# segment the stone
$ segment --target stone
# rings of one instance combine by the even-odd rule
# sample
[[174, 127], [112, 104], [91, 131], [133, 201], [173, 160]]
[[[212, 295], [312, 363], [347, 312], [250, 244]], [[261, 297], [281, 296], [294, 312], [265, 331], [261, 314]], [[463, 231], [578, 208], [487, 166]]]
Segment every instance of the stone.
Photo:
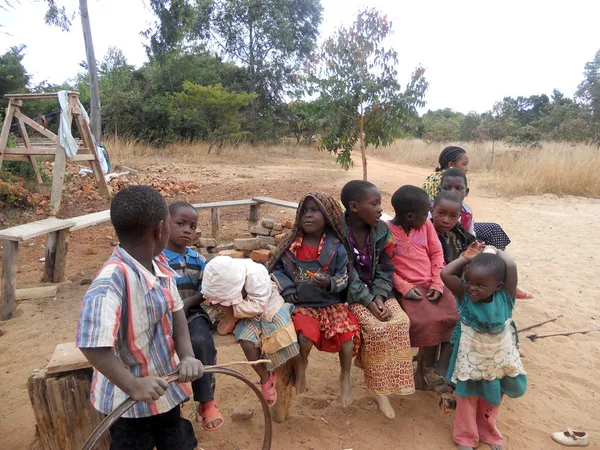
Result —
[[251, 251], [260, 248], [260, 242], [258, 238], [239, 238], [234, 240], [234, 246], [236, 250], [245, 251]]
[[274, 238], [276, 242], [277, 243], [278, 243], [282, 240], [285, 235], [286, 234], [277, 234], [279, 235], [275, 235]]
[[273, 226], [272, 228], [273, 230], [281, 232], [283, 229], [284, 228], [282, 223], [276, 222]]
[[236, 407], [238, 408], [234, 408], [234, 410], [232, 414], [231, 415], [231, 419], [235, 422], [237, 422], [250, 419], [253, 415], [253, 410], [251, 409]]
[[271, 232], [271, 230], [270, 229], [259, 226], [252, 226], [250, 229], [250, 233], [257, 235], [265, 236], [269, 236]]
[[245, 257], [245, 256], [244, 252], [236, 250], [224, 250], [218, 253], [219, 256], [228, 256], [232, 258], [236, 258], [240, 259]]
[[87, 277], [86, 278], [82, 278], [80, 281], [80, 285], [91, 285], [94, 279]]
[[273, 229], [275, 224], [274, 220], [270, 219], [263, 219], [262, 222], [262, 227], [270, 229]]
[[238, 235], [237, 234], [235, 238], [238, 239], [254, 238], [256, 236], [254, 236], [250, 233], [242, 233]]
[[294, 224], [290, 220], [286, 220], [282, 222], [283, 227], [289, 229], [293, 229]]
[[197, 246], [204, 248], [216, 247], [217, 246], [217, 242], [215, 239], [211, 238], [199, 238], [197, 244]]
[[217, 253], [218, 253], [225, 250], [234, 250], [235, 248], [233, 243], [228, 243], [230, 244], [226, 244], [218, 245], [214, 248], [216, 254]]
[[276, 244], [275, 238], [274, 237], [266, 236], [258, 236], [257, 238], [260, 242], [262, 248], [266, 248], [267, 246]]
[[264, 263], [268, 261], [270, 256], [270, 252], [268, 250], [262, 249], [260, 250], [255, 250], [250, 253], [250, 259], [251, 259], [255, 262], [260, 263]]
[[275, 254], [279, 251], [279, 248], [277, 246], [273, 245], [269, 245], [267, 248], [273, 256]]

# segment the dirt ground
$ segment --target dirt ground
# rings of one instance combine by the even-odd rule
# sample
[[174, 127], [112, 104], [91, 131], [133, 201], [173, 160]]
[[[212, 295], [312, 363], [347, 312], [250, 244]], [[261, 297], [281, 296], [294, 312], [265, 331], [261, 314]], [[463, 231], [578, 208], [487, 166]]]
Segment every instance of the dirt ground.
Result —
[[[517, 325], [523, 326], [560, 314], [566, 316], [535, 331], [541, 332], [562, 331], [600, 327], [600, 295], [592, 281], [600, 272], [600, 235], [592, 227], [600, 215], [600, 201], [574, 197], [561, 198], [550, 196], [509, 199], [498, 197], [481, 187], [490, 184], [484, 175], [469, 176], [471, 194], [468, 199], [478, 221], [500, 222], [513, 241], [508, 249], [519, 263], [520, 286], [535, 295], [535, 299], [519, 302], [516, 311]], [[389, 422], [377, 410], [377, 406], [367, 395], [360, 370], [352, 368], [354, 405], [344, 411], [338, 399], [338, 356], [313, 352], [308, 371], [309, 392], [294, 398], [290, 419], [274, 426], [274, 449], [334, 450], [351, 449], [452, 449], [452, 415], [441, 416], [433, 392], [418, 392], [411, 396], [391, 398], [397, 417]], [[26, 380], [33, 370], [47, 364], [57, 343], [73, 341], [80, 301], [87, 287], [79, 281], [93, 276], [111, 252], [114, 239], [111, 225], [104, 225], [75, 232], [71, 237], [66, 282], [61, 285], [56, 299], [24, 300], [18, 306], [15, 318], [0, 324], [3, 334], [0, 339], [0, 450], [36, 449], [35, 422], [26, 388]], [[600, 333], [543, 339], [532, 343], [524, 332], [521, 338], [525, 366], [529, 376], [528, 392], [522, 399], [504, 401], [498, 426], [505, 436], [505, 449], [559, 449], [548, 434], [570, 427], [590, 432], [590, 448], [600, 448], [600, 429], [597, 381], [600, 377]], [[362, 176], [360, 167], [344, 173], [332, 162], [299, 160], [285, 160], [285, 165], [260, 166], [244, 169], [228, 166], [178, 165], [178, 177], [196, 182], [201, 188], [198, 194], [177, 197], [194, 203], [266, 195], [287, 200], [296, 200], [310, 189], [321, 189], [337, 195], [345, 181]], [[227, 376], [217, 379], [217, 401], [227, 421], [226, 426], [210, 434], [196, 426], [200, 449], [259, 449], [263, 423], [258, 402], [249, 389]], [[402, 184], [422, 184], [429, 170], [370, 159], [369, 176], [383, 191], [387, 214], [391, 214], [389, 203], [391, 193]], [[43, 268], [44, 238], [23, 244], [19, 254], [18, 288], [39, 286]], [[247, 229], [247, 208], [222, 209], [223, 240]], [[237, 345], [219, 340], [219, 362], [243, 359], [243, 354]], [[249, 407], [256, 413], [252, 419], [237, 424], [228, 419], [234, 407]], [[294, 212], [275, 207], [261, 208], [261, 217], [293, 219]], [[209, 233], [209, 213], [200, 212], [200, 226]], [[73, 216], [83, 207], [72, 203], [65, 208]], [[252, 377], [251, 369], [242, 368], [241, 372]]]

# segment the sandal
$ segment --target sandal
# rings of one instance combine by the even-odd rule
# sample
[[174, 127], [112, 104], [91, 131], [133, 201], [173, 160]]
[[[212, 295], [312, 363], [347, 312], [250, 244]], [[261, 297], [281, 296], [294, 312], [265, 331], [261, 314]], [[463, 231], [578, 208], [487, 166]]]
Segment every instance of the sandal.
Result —
[[526, 292], [525, 291], [517, 290], [516, 298], [519, 299], [533, 299], [534, 297], [533, 295]]
[[552, 439], [556, 442], [564, 446], [577, 447], [583, 447], [588, 446], [589, 442], [589, 437], [587, 432], [574, 430], [568, 427], [567, 431], [562, 432], [558, 432], [552, 433]]
[[[202, 425], [204, 430], [210, 432], [217, 430], [224, 425], [224, 417], [217, 408], [214, 400], [204, 403], [200, 403], [197, 410], [199, 415], [202, 419]], [[220, 419], [220, 423], [215, 426], [211, 428], [208, 427], [209, 424], [214, 422]]]
[[270, 372], [269, 379], [265, 384], [261, 384], [261, 390], [263, 395], [269, 406], [273, 406], [277, 400], [277, 396], [276, 383], [277, 381], [275, 373]]
[[441, 410], [444, 415], [448, 414], [451, 411], [456, 409], [456, 400], [454, 396], [453, 391], [444, 377], [437, 375], [432, 371], [424, 373], [425, 384], [440, 397], [439, 404]]

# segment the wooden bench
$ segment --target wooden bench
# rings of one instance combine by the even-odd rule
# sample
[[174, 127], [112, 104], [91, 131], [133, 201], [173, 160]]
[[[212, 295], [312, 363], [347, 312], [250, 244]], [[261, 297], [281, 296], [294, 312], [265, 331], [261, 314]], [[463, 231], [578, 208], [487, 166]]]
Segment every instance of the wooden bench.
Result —
[[253, 197], [252, 201], [253, 200], [260, 203], [265, 204], [269, 204], [277, 206], [285, 207], [286, 208], [297, 209], [298, 207], [298, 203], [267, 197]]
[[256, 223], [259, 218], [259, 210], [260, 202], [250, 199], [244, 200], [236, 200], [193, 204], [192, 206], [197, 209], [211, 209], [211, 235], [213, 239], [219, 240], [220, 230], [220, 208], [246, 206], [250, 206], [249, 218], [249, 222]]

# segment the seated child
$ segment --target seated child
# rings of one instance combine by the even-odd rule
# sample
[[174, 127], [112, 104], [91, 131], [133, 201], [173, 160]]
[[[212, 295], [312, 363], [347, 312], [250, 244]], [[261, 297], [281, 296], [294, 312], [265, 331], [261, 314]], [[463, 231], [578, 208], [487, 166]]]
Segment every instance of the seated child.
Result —
[[395, 217], [388, 223], [396, 241], [394, 256], [395, 271], [393, 281], [394, 287], [398, 294], [400, 303], [410, 320], [410, 336], [411, 346], [421, 348], [422, 361], [419, 365], [415, 379], [416, 388], [424, 388], [424, 381], [437, 392], [442, 392], [434, 386], [445, 385], [445, 381], [434, 376], [433, 369], [436, 364], [438, 346], [447, 346], [458, 318], [454, 299], [451, 293], [444, 285], [440, 277], [440, 273], [444, 265], [444, 260], [442, 248], [433, 225], [427, 218], [431, 203], [426, 192], [418, 187], [407, 185], [398, 189], [392, 196], [392, 206], [395, 211]]
[[[178, 275], [176, 282], [179, 293], [183, 301], [191, 340], [195, 356], [206, 365], [215, 365], [217, 353], [211, 331], [213, 325], [209, 316], [201, 305], [204, 299], [201, 293], [201, 287], [203, 271], [206, 264], [206, 259], [188, 246], [192, 243], [196, 235], [198, 217], [196, 209], [188, 203], [179, 202], [169, 205], [170, 219], [170, 232], [169, 241], [163, 253], [170, 266]], [[193, 397], [198, 404], [197, 413], [202, 419], [203, 428], [207, 431], [213, 431], [221, 427], [224, 423], [224, 418], [215, 405], [214, 396], [214, 378], [212, 374], [206, 374], [192, 383]]]
[[[165, 201], [157, 191], [148, 186], [130, 186], [118, 192], [111, 201], [110, 218], [121, 244], [115, 249], [84, 296], [77, 329], [76, 344], [94, 367], [91, 397], [92, 404], [101, 413], [107, 415], [129, 397], [139, 402], [126, 412], [111, 428], [111, 449], [195, 449], [197, 444], [192, 424], [181, 416], [180, 405], [189, 398], [190, 393], [185, 383], [200, 379], [203, 371], [202, 363], [194, 357], [182, 300], [178, 293], [175, 281], [177, 274], [170, 268], [161, 254], [169, 238], [169, 213]], [[180, 382], [169, 384], [162, 378], [179, 369]]]
[[280, 254], [275, 257], [273, 276], [281, 294], [285, 300], [296, 305], [292, 318], [298, 337], [302, 359], [296, 378], [296, 390], [300, 393], [306, 388], [305, 373], [308, 357], [313, 344], [320, 350], [339, 354], [341, 369], [340, 383], [342, 405], [347, 408], [352, 402], [351, 394], [350, 373], [352, 359], [361, 343], [358, 323], [345, 303], [348, 284], [348, 256], [344, 245], [346, 240], [341, 226], [342, 218], [342, 211], [339, 205], [329, 194], [316, 191], [308, 194], [301, 200], [298, 207], [294, 229], [280, 244]]
[[211, 304], [232, 309], [233, 315], [238, 321], [234, 330], [234, 334], [249, 361], [256, 361], [262, 358], [269, 359], [270, 363], [251, 366], [259, 376], [263, 395], [270, 406], [276, 404], [277, 398], [275, 369], [290, 360], [296, 363], [300, 357], [297, 337], [291, 318], [295, 306], [284, 302], [265, 267], [248, 259], [233, 259], [227, 256], [217, 256], [206, 265], [204, 273], [202, 292]]
[[[484, 246], [478, 242], [473, 242], [461, 256], [443, 269], [441, 278], [456, 296], [460, 316], [460, 320], [452, 337], [454, 347], [447, 376], [456, 384], [457, 405], [453, 433], [453, 439], [460, 450], [476, 449], [480, 442], [488, 443], [493, 450], [502, 450], [502, 437], [496, 426], [502, 395], [517, 399], [525, 393], [527, 382], [526, 374], [516, 347], [517, 336], [511, 334], [512, 321], [512, 313], [515, 303], [517, 284], [517, 269], [514, 260], [507, 254], [499, 250], [494, 254], [482, 253]], [[464, 283], [458, 276], [466, 266]]]

